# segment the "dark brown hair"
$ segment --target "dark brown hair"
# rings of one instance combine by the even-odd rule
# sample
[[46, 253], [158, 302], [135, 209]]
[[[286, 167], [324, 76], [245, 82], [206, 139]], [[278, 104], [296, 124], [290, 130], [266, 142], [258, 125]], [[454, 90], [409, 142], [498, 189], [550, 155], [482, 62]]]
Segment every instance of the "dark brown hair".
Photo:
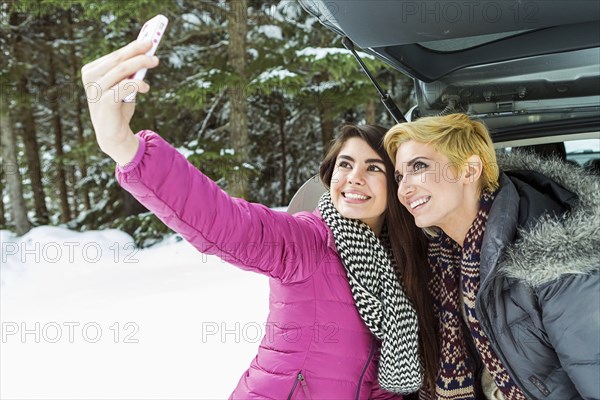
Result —
[[427, 240], [423, 232], [415, 225], [413, 216], [400, 204], [397, 198], [398, 187], [393, 176], [395, 168], [384, 147], [383, 142], [387, 129], [374, 125], [347, 125], [342, 127], [338, 136], [332, 143], [320, 167], [320, 179], [329, 188], [336, 165], [337, 157], [345, 142], [351, 138], [359, 138], [365, 141], [381, 158], [384, 162], [386, 171], [387, 193], [387, 207], [385, 213], [385, 225], [389, 234], [393, 255], [396, 261], [404, 288], [417, 313], [420, 333], [420, 349], [425, 369], [425, 378], [424, 387], [429, 393], [435, 386], [435, 382], [438, 366], [438, 353], [437, 330], [434, 322], [432, 302], [428, 288], [430, 273], [427, 258]]

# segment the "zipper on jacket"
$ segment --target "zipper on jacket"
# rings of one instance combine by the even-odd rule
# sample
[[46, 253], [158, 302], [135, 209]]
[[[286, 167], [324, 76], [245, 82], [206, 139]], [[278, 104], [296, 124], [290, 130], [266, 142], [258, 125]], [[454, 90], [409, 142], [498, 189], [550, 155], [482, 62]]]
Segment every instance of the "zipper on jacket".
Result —
[[298, 375], [297, 380], [300, 381], [301, 386], [306, 398], [309, 400], [312, 400], [312, 398], [309, 391], [308, 386], [304, 377], [300, 371]]
[[299, 382], [305, 395], [309, 400], [311, 399], [310, 393], [304, 377], [301, 370], [298, 373], [295, 381], [287, 400], [291, 400], [293, 395], [295, 392], [298, 385]]
[[376, 342], [375, 337], [372, 337], [370, 351], [368, 359], [364, 367], [359, 380], [356, 395], [356, 400], [359, 400], [360, 393], [363, 379], [366, 372], [370, 364], [374, 354], [375, 350], [375, 346]]

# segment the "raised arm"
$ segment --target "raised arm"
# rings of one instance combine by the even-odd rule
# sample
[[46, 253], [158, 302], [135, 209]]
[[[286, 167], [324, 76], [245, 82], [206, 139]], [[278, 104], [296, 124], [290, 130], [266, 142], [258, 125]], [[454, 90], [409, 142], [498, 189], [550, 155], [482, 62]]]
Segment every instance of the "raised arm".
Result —
[[224, 259], [241, 267], [255, 270], [286, 281], [305, 278], [322, 260], [326, 246], [325, 232], [317, 227], [316, 219], [310, 215], [294, 217], [271, 210], [266, 207], [230, 197], [192, 165], [172, 147], [153, 132], [146, 131], [135, 137], [129, 126], [136, 104], [121, 101], [132, 92], [146, 93], [150, 88], [145, 82], [128, 78], [141, 68], [152, 68], [158, 66], [158, 58], [144, 55], [152, 44], [135, 41], [125, 46], [82, 67], [82, 76], [93, 126], [100, 149], [118, 163], [117, 174], [118, 181], [169, 226], [180, 233], [202, 252], [219, 255]]
[[251, 269], [285, 281], [305, 279], [323, 260], [326, 253], [327, 237], [319, 227], [315, 216], [308, 214], [292, 216], [286, 213], [274, 211], [262, 205], [231, 197], [191, 164], [174, 148], [154, 132], [146, 130], [138, 134], [139, 145], [137, 153], [130, 164], [117, 167], [117, 178], [120, 184], [172, 229], [178, 232], [201, 252], [217, 255], [226, 261], [246, 269]]

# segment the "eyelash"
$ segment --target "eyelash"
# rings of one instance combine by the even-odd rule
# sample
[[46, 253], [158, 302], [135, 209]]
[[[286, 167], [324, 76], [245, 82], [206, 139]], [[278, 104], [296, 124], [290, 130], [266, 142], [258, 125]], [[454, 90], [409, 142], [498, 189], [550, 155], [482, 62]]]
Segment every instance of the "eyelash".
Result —
[[[378, 172], [384, 172], [382, 168], [381, 168], [376, 165], [372, 164], [367, 167], [367, 171]], [[342, 161], [338, 163], [338, 167], [343, 168], [352, 168], [351, 164], [345, 161]]]
[[399, 184], [402, 179], [403, 179], [403, 175], [399, 174], [400, 173], [395, 173], [394, 175], [394, 179], [397, 185], [398, 184]]
[[[415, 172], [419, 171], [428, 167], [428, 165], [421, 161], [418, 161], [413, 164], [413, 172]], [[416, 167], [420, 165], [421, 167], [418, 168]]]
[[371, 170], [375, 172], [383, 172], [383, 170], [379, 167], [375, 165], [370, 165], [367, 169], [367, 170]]
[[[413, 164], [412, 169], [413, 170], [407, 172], [410, 174], [415, 174], [427, 168], [428, 166], [429, 165], [421, 161], [418, 161]], [[403, 175], [396, 172], [394, 175], [394, 179], [397, 184], [398, 184], [402, 181], [403, 177]]]

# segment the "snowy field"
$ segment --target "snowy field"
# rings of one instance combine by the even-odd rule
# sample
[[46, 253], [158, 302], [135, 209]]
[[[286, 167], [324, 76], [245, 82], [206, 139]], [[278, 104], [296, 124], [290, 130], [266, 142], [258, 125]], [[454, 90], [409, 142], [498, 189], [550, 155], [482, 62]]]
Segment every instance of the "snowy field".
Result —
[[19, 239], [7, 231], [0, 231], [1, 256], [0, 317], [2, 328], [2, 340], [0, 344], [0, 399], [226, 399], [254, 356], [265, 328], [264, 324], [268, 311], [268, 281], [266, 277], [239, 270], [215, 257], [202, 255], [176, 235], [146, 250], [134, 249], [132, 238], [122, 231], [110, 230], [80, 233], [54, 227], [37, 227]]

